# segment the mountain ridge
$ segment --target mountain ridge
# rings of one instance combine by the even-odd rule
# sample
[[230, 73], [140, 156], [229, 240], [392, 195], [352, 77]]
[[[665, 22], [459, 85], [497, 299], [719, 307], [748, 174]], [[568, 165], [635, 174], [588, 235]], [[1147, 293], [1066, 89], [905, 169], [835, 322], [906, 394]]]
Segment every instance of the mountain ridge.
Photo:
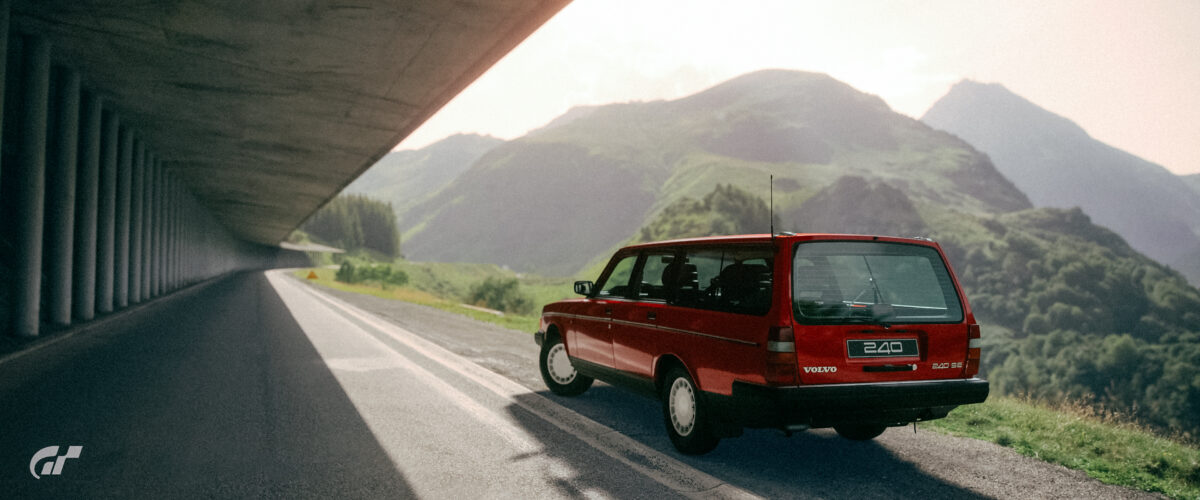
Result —
[[398, 215], [429, 195], [438, 191], [452, 182], [488, 151], [503, 143], [502, 139], [474, 134], [454, 134], [423, 148], [390, 152], [343, 190], [348, 194], [359, 194], [391, 203]]
[[[1200, 352], [1200, 293], [1178, 272], [1142, 254], [1120, 234], [1093, 222], [1094, 216], [1079, 208], [1036, 207], [984, 154], [958, 136], [893, 112], [882, 101], [821, 74], [768, 71], [746, 75], [680, 100], [617, 104], [580, 110], [533, 133], [490, 149], [456, 180], [404, 213], [405, 253], [413, 259], [496, 263], [524, 271], [595, 278], [614, 247], [633, 241], [763, 231], [770, 221], [767, 177], [775, 175], [774, 212], [779, 230], [850, 232], [932, 237], [942, 246], [984, 330], [984, 369], [996, 392], [1094, 403], [1174, 432], [1200, 435], [1200, 388], [1194, 384]], [[1070, 121], [1049, 119], [1050, 135], [1023, 138], [1050, 152], [1056, 141], [1094, 141]], [[1031, 119], [1047, 116], [1031, 108]]]
[[1179, 177], [1164, 168], [1097, 140], [1072, 121], [1042, 108], [998, 84], [986, 84], [965, 80], [957, 84], [922, 117], [922, 121], [960, 137], [989, 155], [994, 165], [1038, 206], [1066, 208], [1078, 205], [1099, 224], [1112, 228], [1138, 250], [1184, 273], [1192, 284], [1200, 283], [1200, 196]]
[[770, 174], [785, 188], [776, 197], [777, 213], [785, 213], [844, 175], [854, 175], [900, 189], [918, 206], [952, 206], [969, 213], [1000, 213], [1031, 208], [1028, 198], [993, 167], [987, 157], [960, 139], [891, 110], [881, 98], [861, 92], [826, 75], [784, 70], [763, 70], [738, 77], [677, 100], [612, 104], [579, 110], [569, 119], [552, 121], [547, 127], [491, 149], [450, 185], [403, 213], [400, 224], [405, 236], [405, 253], [414, 259], [495, 263], [526, 271], [568, 275], [579, 271], [596, 255], [631, 238], [660, 211], [684, 197], [702, 198], [718, 183], [765, 195]]

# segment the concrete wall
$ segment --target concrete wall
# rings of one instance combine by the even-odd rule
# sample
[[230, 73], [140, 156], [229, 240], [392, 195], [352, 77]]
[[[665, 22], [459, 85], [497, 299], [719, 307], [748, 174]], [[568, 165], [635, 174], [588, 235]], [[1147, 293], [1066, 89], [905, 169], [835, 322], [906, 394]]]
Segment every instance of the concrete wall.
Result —
[[231, 271], [308, 264], [303, 253], [246, 242], [233, 237], [172, 171], [170, 152], [157, 150], [137, 123], [122, 114], [122, 104], [105, 98], [108, 89], [90, 88], [87, 76], [56, 57], [53, 45], [42, 36], [9, 31], [9, 1], [0, 0], [0, 121], [3, 125], [0, 165], [0, 329], [11, 336], [34, 337], [49, 329], [64, 328], [165, 295], [181, 288]]

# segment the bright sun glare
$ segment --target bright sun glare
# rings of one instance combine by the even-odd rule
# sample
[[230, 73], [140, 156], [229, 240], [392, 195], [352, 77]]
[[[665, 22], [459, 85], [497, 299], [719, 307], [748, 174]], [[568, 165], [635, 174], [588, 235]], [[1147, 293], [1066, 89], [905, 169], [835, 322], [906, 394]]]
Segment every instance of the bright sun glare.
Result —
[[1194, 48], [1200, 45], [1200, 2], [1156, 2], [1139, 5], [1116, 1], [1041, 1], [759, 2], [748, 4], [717, 1], [645, 2], [622, 0], [576, 0], [473, 84], [398, 147], [408, 149], [420, 148], [454, 133], [477, 133], [512, 139], [541, 126], [574, 106], [678, 98], [757, 69], [782, 68], [826, 73], [863, 91], [880, 96], [896, 111], [918, 118], [956, 82], [964, 78], [999, 83], [1041, 106], [1077, 122], [1097, 138], [1180, 173], [1200, 172], [1200, 69]]

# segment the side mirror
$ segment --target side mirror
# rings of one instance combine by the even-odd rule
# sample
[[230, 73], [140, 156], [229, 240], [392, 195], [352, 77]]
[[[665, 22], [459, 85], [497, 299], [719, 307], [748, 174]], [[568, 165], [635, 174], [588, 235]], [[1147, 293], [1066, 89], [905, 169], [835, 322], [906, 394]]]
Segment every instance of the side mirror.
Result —
[[575, 281], [574, 284], [574, 292], [579, 295], [590, 296], [592, 292], [594, 284], [592, 281]]

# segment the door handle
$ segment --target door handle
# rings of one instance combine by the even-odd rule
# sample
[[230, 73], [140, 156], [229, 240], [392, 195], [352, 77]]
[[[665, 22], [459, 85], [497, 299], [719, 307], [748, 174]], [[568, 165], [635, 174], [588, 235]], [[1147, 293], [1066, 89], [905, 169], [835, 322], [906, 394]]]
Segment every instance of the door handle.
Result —
[[612, 314], [612, 309], [610, 308], [606, 308], [605, 310], [605, 314], [611, 316]]
[[647, 319], [651, 321], [655, 321], [657, 317], [657, 313], [652, 311], [647, 313]]

